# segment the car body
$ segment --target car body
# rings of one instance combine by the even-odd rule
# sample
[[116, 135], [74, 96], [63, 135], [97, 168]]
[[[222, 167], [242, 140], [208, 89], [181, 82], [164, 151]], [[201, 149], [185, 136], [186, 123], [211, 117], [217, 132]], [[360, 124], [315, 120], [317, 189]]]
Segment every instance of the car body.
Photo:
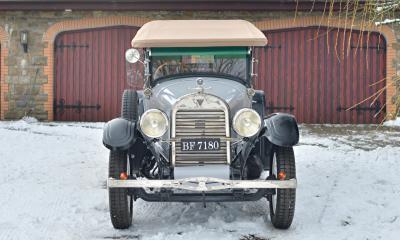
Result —
[[110, 169], [108, 183], [112, 224], [117, 228], [126, 228], [131, 225], [133, 200], [139, 198], [149, 201], [205, 202], [235, 201], [255, 201], [265, 197], [269, 200], [273, 225], [278, 228], [288, 228], [292, 221], [294, 212], [296, 180], [293, 147], [299, 140], [298, 127], [294, 116], [277, 112], [265, 117], [265, 107], [264, 92], [255, 90], [253, 85], [255, 60], [252, 55], [253, 47], [266, 46], [267, 40], [263, 34], [249, 22], [240, 20], [167, 20], [149, 22], [142, 27], [132, 41], [132, 46], [141, 49], [145, 59], [140, 60], [140, 51], [132, 48], [126, 52], [127, 62], [144, 65], [144, 87], [143, 91], [125, 90], [122, 102], [122, 114], [120, 118], [113, 119], [104, 126], [103, 143], [110, 151]]

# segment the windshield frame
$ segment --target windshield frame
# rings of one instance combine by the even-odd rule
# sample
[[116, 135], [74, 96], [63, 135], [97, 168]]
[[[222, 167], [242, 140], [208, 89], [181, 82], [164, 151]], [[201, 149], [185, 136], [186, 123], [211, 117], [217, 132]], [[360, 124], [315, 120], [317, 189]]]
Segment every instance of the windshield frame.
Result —
[[180, 78], [201, 77], [219, 78], [224, 79], [232, 80], [240, 83], [248, 87], [250, 87], [250, 85], [249, 81], [243, 79], [232, 75], [220, 73], [208, 72], [190, 72], [186, 73], [182, 73], [170, 75], [158, 78], [158, 79], [152, 82], [155, 84], [151, 86], [153, 86], [157, 85], [159, 83], [165, 82], [171, 80], [175, 80]]
[[[252, 86], [251, 85], [251, 68], [251, 51], [249, 47], [239, 47], [246, 49], [245, 58], [245, 72], [246, 79], [241, 78], [233, 75], [221, 73], [213, 72], [192, 72], [173, 74], [154, 79], [153, 72], [152, 73], [153, 65], [153, 57], [163, 57], [163, 55], [157, 54], [152, 54], [152, 50], [151, 48], [149, 56], [150, 60], [149, 67], [151, 73], [150, 82], [150, 86], [153, 87], [159, 83], [167, 81], [181, 78], [192, 77], [209, 77], [222, 78], [232, 80], [243, 84], [248, 87]], [[232, 52], [232, 50], [239, 49], [236, 47], [201, 47], [197, 48], [174, 48], [178, 51], [182, 51], [182, 54], [168, 55], [165, 57], [174, 56], [191, 56], [188, 54], [183, 53], [191, 53], [191, 52], [202, 55], [220, 55], [229, 53], [228, 51]]]

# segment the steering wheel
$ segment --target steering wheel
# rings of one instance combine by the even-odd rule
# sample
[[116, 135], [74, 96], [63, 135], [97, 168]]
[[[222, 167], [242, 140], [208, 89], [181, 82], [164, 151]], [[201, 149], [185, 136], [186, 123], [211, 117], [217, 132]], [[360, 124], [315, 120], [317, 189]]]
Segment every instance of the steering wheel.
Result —
[[[163, 63], [159, 66], [158, 66], [154, 72], [154, 79], [158, 78], [158, 75], [162, 73], [161, 72], [164, 67], [168, 67], [175, 66], [175, 72], [176, 73], [185, 72], [189, 71], [190, 68], [182, 62], [181, 61], [177, 62], [171, 60]], [[170, 72], [166, 73], [169, 74], [170, 74]], [[173, 72], [174, 72], [174, 71], [170, 71]], [[168, 70], [170, 70], [169, 68]]]
[[157, 67], [157, 68], [154, 72], [154, 73], [155, 79], [156, 77], [162, 69], [162, 68], [166, 66], [168, 62], [166, 62], [164, 63]]
[[[154, 78], [156, 79], [159, 74], [161, 74], [161, 70], [165, 67], [172, 67], [170, 66], [175, 65], [176, 68], [175, 71], [178, 72], [178, 65], [176, 64], [174, 64], [174, 62], [170, 60], [171, 61], [167, 61], [163, 63], [159, 66], [157, 68], [154, 72]], [[166, 73], [169, 74], [169, 73], [170, 72]], [[169, 69], [168, 70], [169, 72]]]

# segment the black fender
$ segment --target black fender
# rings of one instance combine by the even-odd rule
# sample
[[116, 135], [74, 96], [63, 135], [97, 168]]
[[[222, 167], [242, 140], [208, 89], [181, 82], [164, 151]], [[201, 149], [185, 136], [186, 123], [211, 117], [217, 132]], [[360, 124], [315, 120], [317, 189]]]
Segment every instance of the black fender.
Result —
[[141, 116], [144, 112], [144, 106], [143, 102], [145, 97], [143, 91], [144, 90], [139, 90], [141, 91], [137, 91], [139, 101], [138, 110], [138, 116]]
[[264, 91], [260, 90], [255, 90], [255, 94], [252, 99], [252, 108], [260, 115], [261, 119], [264, 119], [265, 113], [265, 96]]
[[264, 123], [265, 125], [263, 130], [263, 134], [269, 141], [275, 145], [284, 147], [288, 147], [296, 145], [299, 141], [299, 131], [296, 119], [293, 115], [282, 113], [274, 113], [265, 118]]
[[136, 138], [135, 134], [136, 126], [135, 122], [129, 121], [125, 119], [121, 118], [116, 118], [106, 123], [103, 130], [103, 145], [111, 150], [120, 150], [122, 151], [127, 150], [136, 142]]

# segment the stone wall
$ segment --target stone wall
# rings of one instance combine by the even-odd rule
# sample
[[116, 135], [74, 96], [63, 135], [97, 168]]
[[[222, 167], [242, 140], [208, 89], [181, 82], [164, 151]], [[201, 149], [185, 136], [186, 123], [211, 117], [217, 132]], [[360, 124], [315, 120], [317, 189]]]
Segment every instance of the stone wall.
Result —
[[[1, 110], [2, 114], [1, 117], [5, 119], [17, 119], [27, 114], [35, 117], [41, 120], [51, 119], [49, 111], [49, 99], [52, 95], [44, 86], [48, 84], [49, 79], [48, 72], [44, 72], [50, 61], [44, 54], [48, 42], [44, 42], [44, 36], [50, 27], [57, 23], [72, 20], [91, 18], [102, 18], [112, 16], [133, 16], [141, 18], [154, 19], [244, 19], [254, 22], [269, 19], [294, 19], [294, 12], [242, 12], [238, 11], [226, 12], [206, 12], [178, 11], [174, 12], [166, 11], [138, 11], [136, 12], [124, 11], [117, 12], [111, 11], [10, 11], [8, 12], [2, 12], [0, 16], [0, 26], [8, 35], [8, 40], [2, 43], [2, 49], [7, 48], [8, 54], [2, 60], [2, 64], [6, 67], [1, 69], [8, 72], [2, 73], [3, 77], [1, 86], [2, 99]], [[23, 49], [20, 43], [20, 32], [26, 29], [29, 33], [28, 53], [24, 53]], [[296, 14], [298, 18], [312, 15], [317, 16], [322, 13], [301, 13]], [[399, 43], [396, 47], [396, 58], [400, 59]], [[400, 69], [400, 60], [393, 63]], [[400, 40], [400, 33], [396, 38]], [[49, 49], [46, 51], [53, 51]]]

